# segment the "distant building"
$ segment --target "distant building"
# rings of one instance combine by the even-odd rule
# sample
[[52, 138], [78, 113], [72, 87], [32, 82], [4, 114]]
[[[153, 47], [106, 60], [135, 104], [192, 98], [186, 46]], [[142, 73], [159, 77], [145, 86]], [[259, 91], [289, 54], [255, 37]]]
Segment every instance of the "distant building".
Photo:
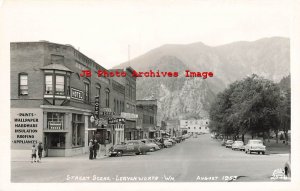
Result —
[[137, 100], [137, 106], [136, 104], [137, 112], [137, 113], [139, 117], [138, 124], [137, 126], [139, 127], [142, 134], [142, 137], [140, 138], [154, 138], [158, 136], [159, 136], [159, 130], [157, 127], [157, 100]]
[[182, 131], [186, 131], [188, 133], [209, 133], [209, 120], [207, 119], [200, 119], [198, 120], [180, 120], [180, 127]]

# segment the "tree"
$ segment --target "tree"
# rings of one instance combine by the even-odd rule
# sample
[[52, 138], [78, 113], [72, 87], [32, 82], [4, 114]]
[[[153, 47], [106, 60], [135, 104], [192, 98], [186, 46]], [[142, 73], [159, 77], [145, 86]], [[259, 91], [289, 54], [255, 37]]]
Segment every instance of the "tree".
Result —
[[270, 129], [278, 128], [278, 106], [280, 102], [280, 90], [278, 85], [271, 81], [253, 74], [253, 75], [242, 80], [234, 82], [226, 89], [218, 95], [209, 112], [211, 121], [212, 121], [211, 125], [216, 125], [215, 129], [220, 132], [222, 132], [226, 135], [230, 135], [235, 137], [240, 134], [244, 135], [245, 133], [250, 132], [253, 137], [263, 133], [263, 138], [265, 138], [265, 133], [269, 134]]

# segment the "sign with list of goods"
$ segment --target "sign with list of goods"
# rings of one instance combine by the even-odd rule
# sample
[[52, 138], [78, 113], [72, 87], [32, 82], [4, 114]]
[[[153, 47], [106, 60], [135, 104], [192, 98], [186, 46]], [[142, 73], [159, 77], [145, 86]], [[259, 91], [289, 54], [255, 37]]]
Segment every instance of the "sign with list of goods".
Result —
[[33, 144], [37, 144], [38, 142], [42, 141], [43, 125], [43, 114], [42, 109], [36, 108], [11, 108], [11, 145], [12, 149], [30, 149]]

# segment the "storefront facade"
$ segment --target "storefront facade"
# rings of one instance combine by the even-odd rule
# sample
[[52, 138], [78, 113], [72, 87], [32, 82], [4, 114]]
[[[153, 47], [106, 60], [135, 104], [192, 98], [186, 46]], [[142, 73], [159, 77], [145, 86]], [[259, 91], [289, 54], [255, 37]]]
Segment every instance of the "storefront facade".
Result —
[[[74, 48], [70, 45], [63, 45], [52, 43], [45, 41], [39, 42], [29, 42], [11, 43], [11, 110], [13, 123], [11, 124], [12, 140], [11, 146], [13, 153], [21, 151], [29, 152], [32, 145], [41, 142], [44, 147], [44, 156], [70, 156], [82, 154], [88, 152], [88, 144], [90, 139], [97, 139], [102, 144], [111, 145], [123, 142], [125, 135], [125, 122], [108, 123], [109, 119], [121, 118], [120, 113], [125, 110], [125, 87], [121, 84], [115, 83], [113, 79], [97, 76], [97, 70], [105, 70], [104, 68]], [[98, 112], [97, 119], [101, 118], [106, 123], [96, 124], [90, 118], [96, 116], [95, 112]], [[115, 113], [112, 115], [101, 115], [100, 110], [106, 109]], [[87, 70], [91, 71], [91, 76], [82, 75], [82, 70]]]

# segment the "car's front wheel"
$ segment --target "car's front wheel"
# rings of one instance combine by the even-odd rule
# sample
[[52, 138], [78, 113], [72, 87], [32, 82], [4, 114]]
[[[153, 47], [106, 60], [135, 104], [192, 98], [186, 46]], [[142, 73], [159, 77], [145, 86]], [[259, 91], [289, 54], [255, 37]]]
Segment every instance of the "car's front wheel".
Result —
[[117, 154], [117, 156], [121, 157], [123, 155], [123, 151], [118, 151]]

